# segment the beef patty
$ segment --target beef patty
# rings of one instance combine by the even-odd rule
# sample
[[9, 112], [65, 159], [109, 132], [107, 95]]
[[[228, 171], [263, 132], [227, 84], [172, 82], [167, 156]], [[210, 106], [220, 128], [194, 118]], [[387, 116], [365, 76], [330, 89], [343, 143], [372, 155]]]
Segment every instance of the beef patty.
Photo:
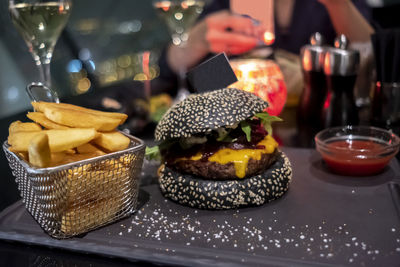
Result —
[[[216, 162], [212, 162], [203, 160], [180, 160], [173, 163], [167, 163], [167, 166], [177, 171], [182, 173], [195, 175], [204, 178], [204, 179], [219, 180], [238, 179], [235, 168], [233, 163], [224, 164], [220, 164]], [[261, 159], [259, 160], [250, 159], [247, 167], [245, 177], [253, 176], [262, 172], [275, 162], [278, 153], [277, 148], [273, 153], [269, 154], [262, 154]]]

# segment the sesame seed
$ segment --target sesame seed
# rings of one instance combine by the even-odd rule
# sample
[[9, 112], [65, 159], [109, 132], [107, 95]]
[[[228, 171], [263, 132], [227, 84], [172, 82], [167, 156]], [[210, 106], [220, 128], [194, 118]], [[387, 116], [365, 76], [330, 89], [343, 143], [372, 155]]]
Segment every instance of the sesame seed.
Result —
[[268, 103], [263, 100], [259, 97], [251, 93], [241, 90], [233, 88], [226, 88], [202, 94], [195, 94], [191, 95], [187, 98], [171, 107], [164, 115], [158, 124], [155, 131], [155, 138], [156, 142], [163, 141], [170, 138], [189, 137], [199, 133], [204, 133], [210, 130], [214, 130], [223, 126], [232, 127], [238, 122], [252, 116], [256, 113], [261, 111], [268, 107]]

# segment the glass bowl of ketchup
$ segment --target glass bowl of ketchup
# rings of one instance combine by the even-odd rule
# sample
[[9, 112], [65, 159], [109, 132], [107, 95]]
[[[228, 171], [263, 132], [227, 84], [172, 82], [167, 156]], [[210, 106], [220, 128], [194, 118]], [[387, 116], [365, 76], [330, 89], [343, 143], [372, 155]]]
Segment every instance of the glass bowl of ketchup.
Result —
[[342, 126], [325, 129], [321, 131], [315, 136], [316, 148], [320, 153], [326, 164], [331, 171], [338, 174], [352, 176], [364, 176], [373, 175], [382, 172], [385, 167], [398, 152], [400, 144], [400, 138], [391, 132], [384, 129], [368, 126]]

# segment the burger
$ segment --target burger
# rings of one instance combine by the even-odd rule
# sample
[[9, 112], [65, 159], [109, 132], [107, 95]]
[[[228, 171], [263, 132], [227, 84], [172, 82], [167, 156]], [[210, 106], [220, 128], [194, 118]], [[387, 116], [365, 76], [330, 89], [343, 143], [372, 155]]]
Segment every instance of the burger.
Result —
[[265, 111], [269, 104], [262, 99], [251, 93], [233, 88], [225, 88], [201, 94], [194, 94], [170, 108], [161, 119], [155, 129], [155, 140], [160, 145], [147, 149], [147, 156], [160, 154], [162, 164], [158, 170], [158, 179], [161, 191], [165, 197], [184, 205], [204, 209], [228, 209], [260, 205], [281, 197], [287, 190], [292, 174], [291, 165], [285, 154], [278, 149], [278, 144], [272, 136], [271, 122], [281, 120], [277, 117], [271, 116]]

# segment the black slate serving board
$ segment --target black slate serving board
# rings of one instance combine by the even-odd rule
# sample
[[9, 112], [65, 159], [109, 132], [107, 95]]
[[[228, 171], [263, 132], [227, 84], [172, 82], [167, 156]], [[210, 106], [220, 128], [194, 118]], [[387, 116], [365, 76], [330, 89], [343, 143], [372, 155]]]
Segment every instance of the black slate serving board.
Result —
[[[0, 239], [114, 257], [119, 257], [134, 261], [148, 261], [161, 264], [196, 266], [288, 266], [329, 266], [333, 265], [398, 266], [400, 262], [400, 221], [396, 205], [392, 197], [389, 184], [400, 181], [395, 177], [400, 174], [400, 167], [396, 160], [392, 161], [382, 174], [369, 177], [348, 177], [335, 175], [328, 172], [316, 150], [283, 148], [293, 164], [293, 179], [288, 192], [281, 199], [262, 206], [237, 210], [219, 211], [198, 210], [182, 206], [163, 198], [156, 184], [146, 183], [141, 187], [140, 196], [141, 206], [137, 213], [126, 219], [89, 233], [87, 235], [66, 240], [56, 240], [46, 235], [26, 211], [20, 201], [0, 213]], [[144, 169], [144, 180], [154, 179], [155, 166], [147, 165]]]

